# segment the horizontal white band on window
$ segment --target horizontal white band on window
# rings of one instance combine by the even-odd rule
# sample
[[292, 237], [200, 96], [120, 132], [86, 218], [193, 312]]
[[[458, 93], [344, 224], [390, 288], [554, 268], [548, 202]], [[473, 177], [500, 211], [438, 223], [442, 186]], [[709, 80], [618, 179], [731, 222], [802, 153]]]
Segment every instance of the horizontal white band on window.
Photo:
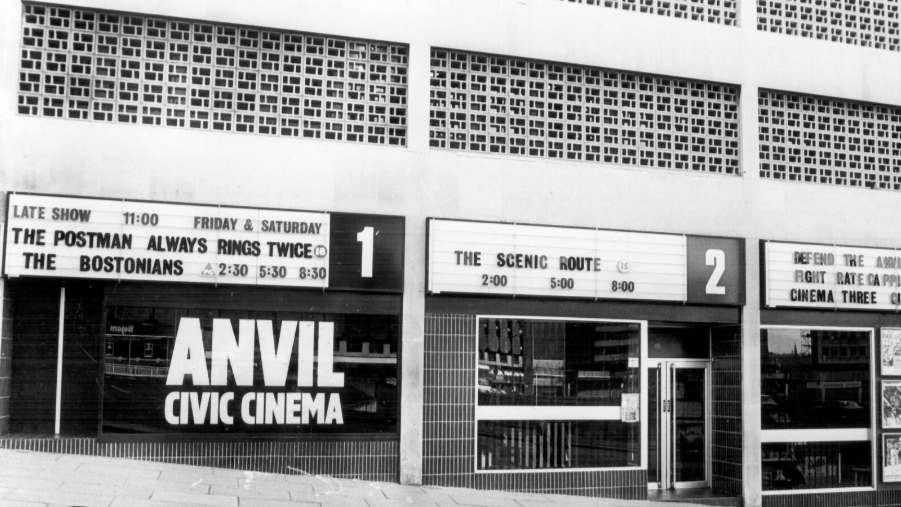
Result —
[[763, 430], [761, 433], [761, 443], [823, 442], [864, 441], [871, 440], [871, 433], [869, 428], [834, 428], [830, 429], [796, 429], [774, 430]]
[[475, 414], [477, 420], [611, 420], [621, 420], [621, 408], [617, 406], [601, 406], [597, 407], [575, 406], [476, 406]]

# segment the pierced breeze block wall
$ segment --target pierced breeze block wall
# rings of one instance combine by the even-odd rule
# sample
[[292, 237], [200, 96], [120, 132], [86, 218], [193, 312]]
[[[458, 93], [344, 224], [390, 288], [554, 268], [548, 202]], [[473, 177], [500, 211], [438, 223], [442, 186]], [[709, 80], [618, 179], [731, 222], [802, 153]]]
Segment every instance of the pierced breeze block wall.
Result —
[[170, 127], [401, 146], [406, 144], [406, 119], [408, 47], [403, 45], [256, 28], [26, 3], [23, 7], [22, 46], [19, 78], [18, 113], [75, 120]]
[[897, 0], [858, 1], [854, 0], [757, 0], [757, 29], [761, 31], [834, 42], [897, 52], [901, 49], [901, 31], [899, 31], [899, 4]]
[[759, 126], [760, 176], [765, 178], [877, 189], [901, 190], [901, 107], [874, 104], [761, 89], [758, 97], [760, 122]]
[[690, 20], [699, 21], [730, 26], [738, 26], [738, 2], [734, 0], [709, 0], [705, 2], [694, 0], [561, 0], [569, 2], [609, 8], [633, 12], [637, 12]]
[[567, 64], [433, 48], [431, 56], [430, 113], [430, 146], [434, 148], [555, 159], [738, 175], [740, 171], [739, 156], [738, 86]]

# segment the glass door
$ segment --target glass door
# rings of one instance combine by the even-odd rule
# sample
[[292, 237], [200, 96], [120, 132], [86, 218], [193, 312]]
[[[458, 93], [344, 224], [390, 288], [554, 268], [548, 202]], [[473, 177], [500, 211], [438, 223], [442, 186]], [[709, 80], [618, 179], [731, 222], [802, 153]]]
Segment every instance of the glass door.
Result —
[[709, 362], [684, 360], [652, 360], [648, 370], [649, 401], [648, 444], [648, 471], [649, 489], [709, 488], [709, 394]]

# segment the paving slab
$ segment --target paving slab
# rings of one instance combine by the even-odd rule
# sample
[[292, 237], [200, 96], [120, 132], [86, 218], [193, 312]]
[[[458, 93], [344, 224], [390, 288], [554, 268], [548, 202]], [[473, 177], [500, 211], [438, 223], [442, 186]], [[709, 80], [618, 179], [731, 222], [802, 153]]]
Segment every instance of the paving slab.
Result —
[[39, 479], [23, 477], [8, 477], [0, 475], [0, 488], [6, 488], [16, 490], [24, 489], [35, 490], [56, 490], [64, 481], [44, 479]]
[[159, 472], [157, 479], [166, 481], [203, 484], [228, 486], [237, 487], [239, 484], [239, 479], [232, 477], [219, 475], [203, 471], [199, 472], [187, 470], [184, 471], [180, 470], [174, 471], [164, 470]]
[[104, 496], [82, 493], [64, 492], [56, 490], [48, 491], [44, 491], [24, 490], [20, 489], [6, 498], [9, 500], [18, 500], [22, 501], [51, 503], [71, 506], [76, 505], [80, 507], [107, 507], [113, 502], [114, 496]]
[[315, 492], [321, 494], [341, 496], [352, 496], [356, 497], [385, 499], [386, 497], [379, 488], [372, 486], [368, 483], [357, 481], [352, 481], [345, 479], [338, 479], [322, 476], [315, 476], [317, 481], [312, 483]]
[[17, 501], [15, 500], [9, 500], [0, 498], [0, 507], [46, 507], [48, 504], [41, 502]]
[[144, 488], [148, 488], [155, 491], [159, 490], [189, 492], [192, 493], [205, 494], [209, 492], [211, 486], [209, 484], [172, 481], [163, 481], [156, 479], [130, 478], [126, 481], [126, 486], [132, 486]]
[[305, 474], [278, 474], [102, 457], [62, 455], [0, 449], [0, 507], [70, 507], [74, 506], [127, 507], [409, 507], [661, 507], [659, 503], [614, 499], [602, 499], [549, 494], [427, 486], [418, 486]]
[[488, 495], [481, 491], [474, 491], [465, 493], [455, 492], [450, 495], [450, 498], [460, 505], [479, 507], [522, 507], [514, 500], [494, 497]]
[[3, 451], [4, 457], [14, 458], [18, 455], [26, 456], [29, 461], [56, 461], [63, 455], [51, 453], [36, 452], [27, 450], [10, 450], [4, 449]]
[[103, 475], [110, 476], [118, 476], [154, 479], [159, 477], [161, 473], [168, 473], [157, 470], [138, 467], [127, 466], [130, 462], [123, 463], [111, 462], [102, 463], [83, 464], [74, 471], [82, 473]]
[[254, 498], [278, 500], [284, 500], [289, 501], [291, 498], [289, 490], [283, 488], [279, 489], [271, 488], [266, 485], [259, 484], [252, 487], [234, 487], [218, 485], [212, 485], [209, 493], [212, 495], [234, 496], [240, 499], [245, 498]]
[[364, 497], [355, 497], [328, 495], [321, 493], [311, 493], [311, 494], [291, 492], [292, 501], [299, 502], [318, 503], [324, 506], [335, 507], [369, 507], [369, 505]]
[[37, 471], [32, 478], [41, 480], [71, 482], [77, 482], [97, 484], [112, 486], [123, 486], [130, 477], [127, 475], [115, 475], [96, 472], [92, 473], [66, 470], [61, 471], [51, 470]]
[[[394, 499], [372, 500], [366, 500], [370, 507], [442, 507], [436, 502], [440, 499], [431, 499], [425, 498], [417, 500], [407, 499]], [[452, 502], [452, 503], [446, 505], [456, 506], [457, 504]]]
[[142, 499], [135, 499], [131, 498], [117, 497], [109, 507], [194, 507], [193, 504], [180, 503]]
[[240, 498], [239, 503], [240, 507], [319, 507], [323, 504], [317, 503], [301, 502], [293, 501], [253, 498]]
[[84, 493], [98, 495], [111, 495], [117, 498], [121, 497], [134, 500], [143, 499], [149, 499], [154, 491], [149, 488], [137, 487], [133, 485], [112, 486], [102, 484], [78, 482], [65, 482], [59, 487], [57, 491], [63, 492]]
[[151, 500], [186, 503], [199, 506], [232, 507], [238, 507], [238, 497], [231, 496], [202, 494], [174, 491], [164, 491], [156, 490], [151, 497]]
[[73, 471], [82, 464], [78, 462], [63, 462], [56, 460], [36, 460], [32, 459], [26, 455], [20, 454], [11, 455], [3, 454], [4, 463], [12, 465], [19, 469], [28, 470], [66, 470]]

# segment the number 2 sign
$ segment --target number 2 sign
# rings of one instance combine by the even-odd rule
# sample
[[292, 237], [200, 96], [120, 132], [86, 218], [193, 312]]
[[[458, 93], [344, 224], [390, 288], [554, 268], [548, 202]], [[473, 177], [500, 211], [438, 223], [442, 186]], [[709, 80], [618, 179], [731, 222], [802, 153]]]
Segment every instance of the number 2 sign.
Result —
[[741, 305], [745, 303], [744, 255], [745, 247], [743, 239], [699, 236], [687, 236], [687, 299], [689, 303], [699, 303]]

